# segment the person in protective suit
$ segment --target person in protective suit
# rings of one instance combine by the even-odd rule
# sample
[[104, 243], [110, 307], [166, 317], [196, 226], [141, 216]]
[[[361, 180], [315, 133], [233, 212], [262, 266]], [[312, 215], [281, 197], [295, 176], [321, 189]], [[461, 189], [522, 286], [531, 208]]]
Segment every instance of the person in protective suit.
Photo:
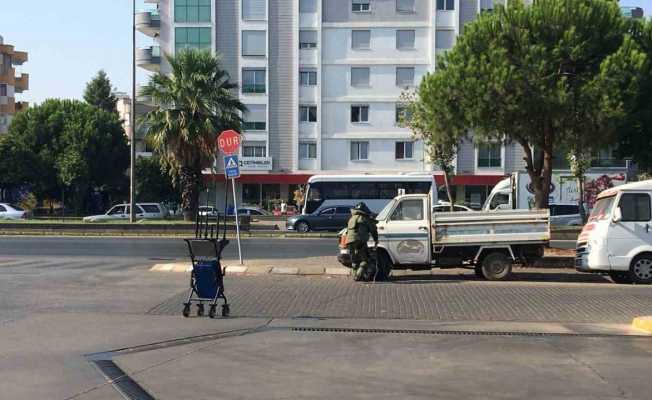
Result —
[[371, 217], [371, 212], [364, 202], [359, 202], [351, 211], [352, 215], [348, 222], [347, 229], [347, 245], [352, 262], [352, 267], [354, 271], [354, 279], [357, 281], [369, 281], [375, 275], [375, 269], [370, 267], [368, 262], [369, 256], [369, 250], [367, 245], [370, 235], [374, 240], [376, 246], [378, 243], [378, 235], [376, 226], [377, 221]]

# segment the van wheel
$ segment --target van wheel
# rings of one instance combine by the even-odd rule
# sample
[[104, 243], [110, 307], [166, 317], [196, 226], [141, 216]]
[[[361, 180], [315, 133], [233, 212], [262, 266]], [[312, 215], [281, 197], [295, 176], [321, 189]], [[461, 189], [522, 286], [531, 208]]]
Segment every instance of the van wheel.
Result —
[[640, 255], [635, 258], [632, 262], [630, 267], [629, 276], [634, 283], [641, 284], [648, 284], [652, 283], [652, 256], [648, 255]]
[[614, 283], [623, 284], [628, 284], [632, 283], [632, 280], [628, 272], [610, 272], [609, 275], [611, 279]]
[[504, 253], [498, 252], [493, 252], [484, 257], [482, 261], [482, 273], [485, 279], [492, 281], [502, 280], [506, 279], [510, 276], [512, 268], [512, 262]]

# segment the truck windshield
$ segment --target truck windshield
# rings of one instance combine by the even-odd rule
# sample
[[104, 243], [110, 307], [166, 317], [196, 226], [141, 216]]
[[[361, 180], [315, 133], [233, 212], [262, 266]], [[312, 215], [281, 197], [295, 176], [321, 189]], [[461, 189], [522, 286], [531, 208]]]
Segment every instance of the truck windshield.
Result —
[[593, 209], [590, 215], [589, 220], [599, 220], [607, 218], [609, 216], [615, 197], [616, 196], [610, 196], [612, 197], [607, 197], [599, 199], [595, 204]]
[[387, 219], [389, 211], [392, 209], [396, 201], [395, 200], [391, 200], [380, 212], [376, 217], [376, 220], [380, 221], [383, 220]]
[[497, 192], [491, 199], [489, 207], [490, 210], [493, 210], [504, 204], [508, 204], [509, 202], [509, 194], [505, 193], [503, 193]]

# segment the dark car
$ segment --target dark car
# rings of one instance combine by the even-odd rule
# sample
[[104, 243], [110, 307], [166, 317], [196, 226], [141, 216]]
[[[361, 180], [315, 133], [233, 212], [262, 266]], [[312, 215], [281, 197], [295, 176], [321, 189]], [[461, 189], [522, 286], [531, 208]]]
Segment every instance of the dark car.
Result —
[[287, 230], [292, 230], [303, 233], [313, 230], [339, 230], [345, 227], [351, 215], [350, 210], [353, 206], [327, 206], [317, 210], [310, 214], [304, 214], [298, 215], [288, 218], [286, 224]]

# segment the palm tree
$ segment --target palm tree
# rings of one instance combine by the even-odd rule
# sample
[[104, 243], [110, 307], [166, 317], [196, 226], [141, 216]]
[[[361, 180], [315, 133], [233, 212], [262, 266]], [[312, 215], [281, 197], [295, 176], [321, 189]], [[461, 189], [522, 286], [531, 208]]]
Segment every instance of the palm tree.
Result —
[[142, 126], [146, 127], [146, 139], [151, 143], [170, 173], [174, 181], [181, 189], [181, 203], [185, 220], [192, 220], [197, 210], [199, 194], [203, 185], [202, 170], [210, 166], [216, 151], [215, 142], [217, 134], [226, 129], [239, 130], [246, 107], [233, 95], [237, 84], [230, 82], [228, 73], [221, 68], [219, 56], [214, 55], [207, 51], [186, 48], [175, 56], [165, 55], [172, 71], [168, 74], [157, 73], [150, 78], [149, 82], [142, 90], [142, 96], [151, 97], [154, 108], [141, 119]]

